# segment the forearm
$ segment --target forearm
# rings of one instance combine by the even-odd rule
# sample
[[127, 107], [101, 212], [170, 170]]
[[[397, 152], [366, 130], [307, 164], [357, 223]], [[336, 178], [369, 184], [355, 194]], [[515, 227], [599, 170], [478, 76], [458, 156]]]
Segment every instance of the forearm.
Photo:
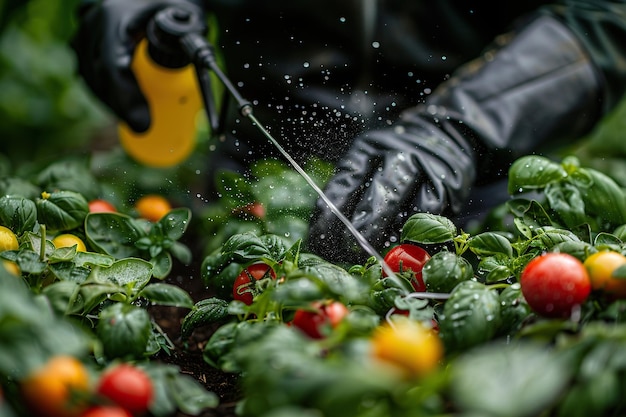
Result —
[[509, 162], [520, 156], [557, 143], [561, 140], [579, 137], [589, 131], [601, 117], [604, 86], [602, 75], [586, 50], [572, 32], [558, 21], [548, 16], [541, 16], [511, 35], [501, 37], [501, 43], [478, 59], [462, 68], [428, 98], [425, 104], [409, 111], [437, 120], [445, 120], [444, 128], [448, 136], [462, 135], [472, 142], [476, 151], [476, 166], [480, 176], [487, 180], [495, 174], [505, 175]]

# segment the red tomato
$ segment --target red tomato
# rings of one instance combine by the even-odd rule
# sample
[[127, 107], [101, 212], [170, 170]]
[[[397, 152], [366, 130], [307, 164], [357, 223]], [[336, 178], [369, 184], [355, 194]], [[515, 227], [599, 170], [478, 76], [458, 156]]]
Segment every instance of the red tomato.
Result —
[[591, 293], [591, 283], [587, 270], [581, 261], [571, 255], [563, 253], [547, 253], [530, 261], [521, 273], [520, 280], [522, 294], [532, 309], [541, 316], [556, 318], [566, 318], [570, 316], [574, 307], [583, 303]]
[[[405, 275], [410, 279], [411, 284], [416, 292], [423, 292], [427, 290], [422, 277], [422, 268], [430, 258], [430, 254], [422, 248], [416, 245], [405, 243], [394, 247], [384, 256], [384, 262], [390, 267], [393, 272]], [[387, 275], [383, 271], [383, 276]]]
[[349, 312], [348, 308], [342, 303], [337, 301], [333, 301], [328, 303], [313, 303], [314, 311], [310, 310], [300, 309], [296, 310], [293, 320], [291, 324], [299, 329], [312, 338], [319, 339], [325, 337], [329, 330], [338, 326], [338, 325]]
[[264, 205], [259, 202], [253, 202], [241, 207], [236, 208], [232, 213], [245, 216], [250, 215], [256, 218], [260, 219], [264, 219], [266, 214], [266, 210]]
[[121, 407], [117, 406], [96, 406], [89, 409], [83, 413], [80, 417], [133, 417], [131, 413], [125, 409]]
[[108, 201], [101, 199], [90, 200], [89, 204], [89, 212], [91, 213], [106, 212], [110, 212], [114, 213], [118, 211], [113, 204]]
[[103, 373], [99, 381], [97, 388], [97, 393], [134, 414], [146, 412], [153, 397], [153, 386], [150, 378], [144, 371], [137, 367], [127, 364], [120, 364]]
[[236, 278], [233, 287], [233, 298], [243, 302], [248, 305], [252, 304], [255, 293], [254, 283], [258, 280], [271, 276], [272, 280], [276, 278], [274, 271], [266, 264], [262, 263], [256, 263], [258, 264], [253, 264], [243, 270]]

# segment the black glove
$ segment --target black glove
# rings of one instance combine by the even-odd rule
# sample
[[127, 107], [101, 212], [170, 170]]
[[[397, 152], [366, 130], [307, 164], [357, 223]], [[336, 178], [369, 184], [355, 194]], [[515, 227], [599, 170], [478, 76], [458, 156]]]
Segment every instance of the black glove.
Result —
[[[586, 53], [569, 30], [552, 17], [541, 16], [526, 25], [497, 49], [468, 64], [432, 94], [424, 105], [405, 111], [398, 122], [389, 128], [358, 136], [338, 166], [336, 174], [327, 185], [325, 191], [330, 198], [374, 247], [381, 251], [393, 236], [398, 236], [405, 221], [415, 212], [426, 212], [454, 217], [461, 214], [476, 180], [485, 183], [507, 174], [509, 165], [514, 159], [535, 149], [549, 140], [580, 135], [588, 131], [599, 118], [601, 82]], [[322, 200], [318, 201], [308, 241], [310, 250], [329, 260], [342, 262], [361, 262], [367, 257]]]
[[146, 26], [152, 16], [165, 7], [178, 5], [202, 13], [200, 0], [105, 0], [87, 5], [80, 10], [79, 27], [71, 45], [77, 53], [79, 71], [92, 91], [136, 132], [142, 132], [148, 129], [151, 121], [146, 101], [130, 68], [132, 58], [135, 48], [144, 35]]

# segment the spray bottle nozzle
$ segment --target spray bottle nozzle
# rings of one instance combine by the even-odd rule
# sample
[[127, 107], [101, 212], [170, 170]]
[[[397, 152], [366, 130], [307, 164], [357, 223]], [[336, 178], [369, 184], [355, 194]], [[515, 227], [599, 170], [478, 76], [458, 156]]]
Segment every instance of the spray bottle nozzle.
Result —
[[201, 18], [202, 14], [199, 10], [194, 10], [190, 8], [175, 7], [171, 7], [162, 10], [156, 14], [147, 26], [148, 52], [151, 58], [159, 65], [169, 68], [180, 68], [186, 66], [191, 62], [188, 54], [181, 46], [181, 39], [192, 32], [204, 36], [207, 32], [207, 27], [205, 23]]

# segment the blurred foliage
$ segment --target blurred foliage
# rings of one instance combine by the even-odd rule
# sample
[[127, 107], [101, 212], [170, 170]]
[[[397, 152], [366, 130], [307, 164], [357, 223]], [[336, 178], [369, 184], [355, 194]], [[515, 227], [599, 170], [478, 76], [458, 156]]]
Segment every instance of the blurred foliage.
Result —
[[75, 18], [74, 13], [78, 0], [31, 0], [27, 2], [7, 0], [0, 7], [0, 116], [0, 129], [3, 139], [0, 145], [0, 152], [8, 155], [15, 166], [53, 159], [68, 151], [76, 151], [84, 148], [97, 129], [104, 127], [108, 120], [107, 112], [89, 93], [76, 72], [76, 60], [69, 46], [69, 41], [75, 28]]
[[580, 159], [583, 165], [599, 170], [614, 178], [622, 187], [626, 187], [626, 142], [624, 137], [626, 130], [626, 98], [618, 107], [604, 119], [590, 135], [579, 142], [575, 151], [575, 153]]

